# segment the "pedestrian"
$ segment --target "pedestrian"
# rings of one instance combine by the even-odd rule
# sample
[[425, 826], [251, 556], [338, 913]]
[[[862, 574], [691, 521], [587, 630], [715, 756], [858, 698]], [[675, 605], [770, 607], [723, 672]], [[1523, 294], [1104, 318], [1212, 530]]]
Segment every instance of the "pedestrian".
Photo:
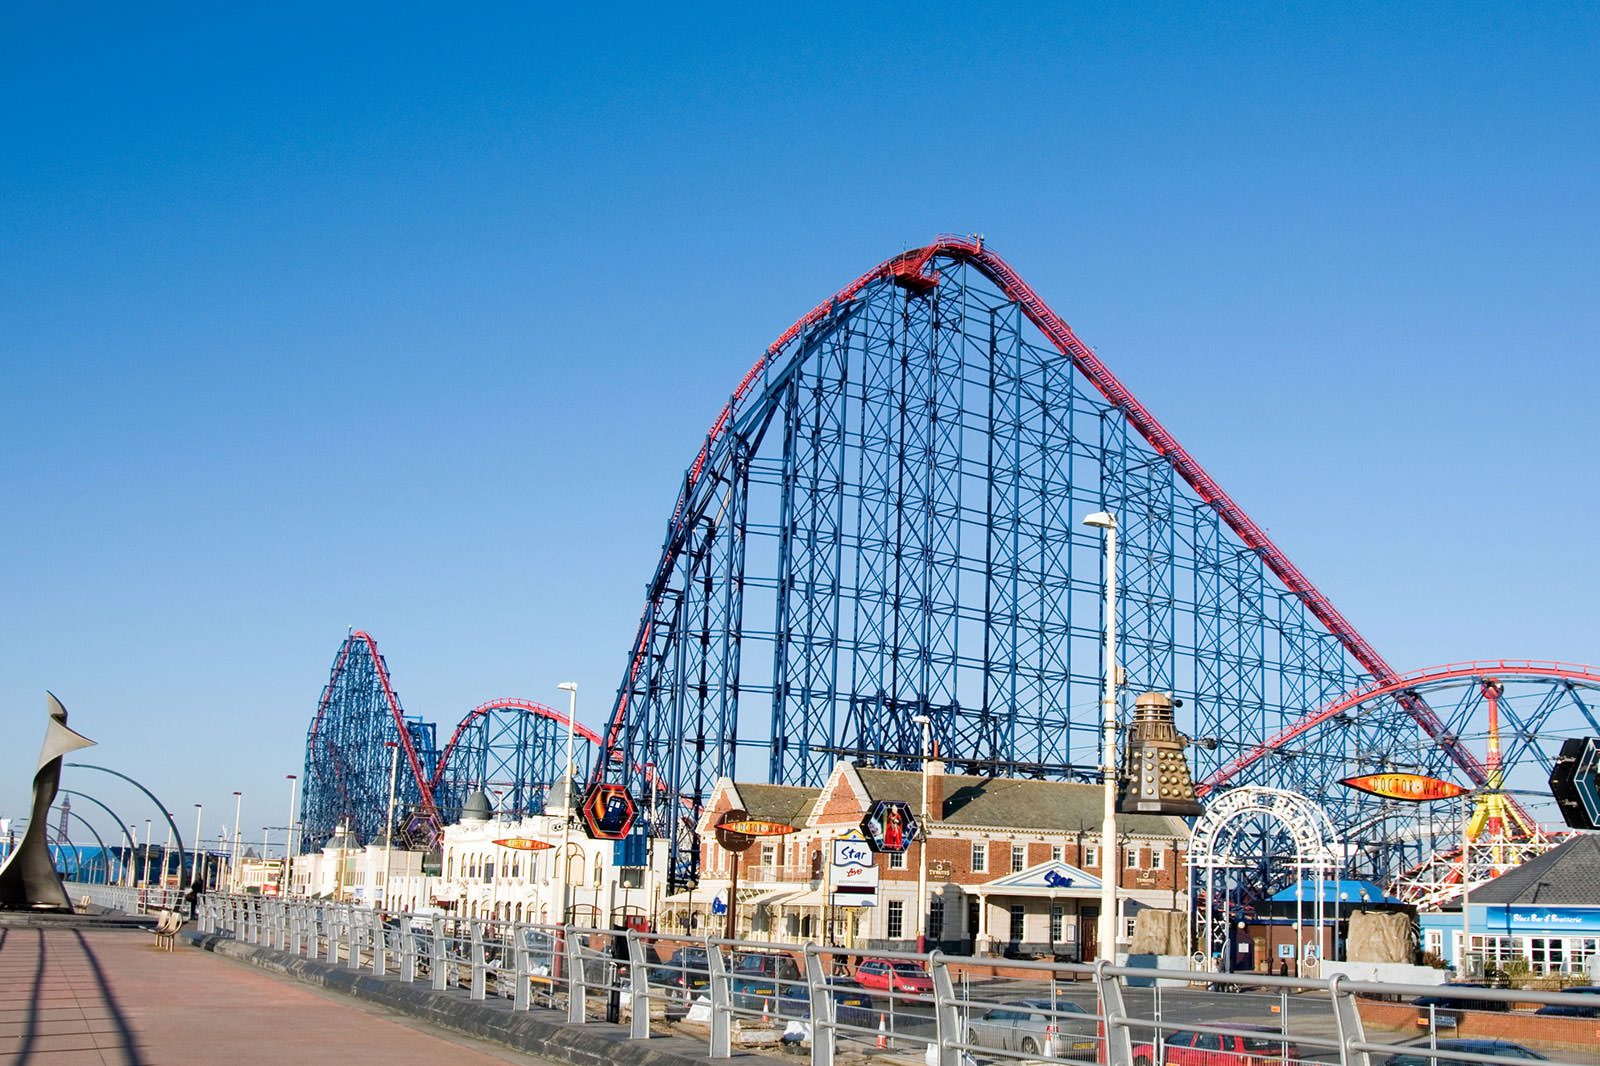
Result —
[[206, 891], [206, 884], [202, 873], [197, 870], [185, 894], [185, 899], [189, 905], [189, 914], [190, 920], [197, 920], [197, 913], [199, 897]]

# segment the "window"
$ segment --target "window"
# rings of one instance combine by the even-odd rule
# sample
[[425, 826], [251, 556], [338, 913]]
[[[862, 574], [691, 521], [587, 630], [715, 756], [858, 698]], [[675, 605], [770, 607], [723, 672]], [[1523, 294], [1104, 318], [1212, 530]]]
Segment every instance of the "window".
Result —
[[1063, 920], [1063, 908], [1059, 905], [1052, 905], [1050, 910], [1049, 933], [1050, 941], [1053, 943], [1062, 940]]
[[1064, 848], [1060, 845], [1051, 845], [1051, 860], [1058, 862], [1063, 861], [1064, 857]]
[[1139, 868], [1139, 849], [1135, 846], [1130, 846], [1125, 849], [1125, 867], [1130, 870]]
[[904, 869], [906, 866], [906, 856], [905, 852], [891, 852], [889, 855], [889, 868], [894, 869]]
[[887, 938], [892, 939], [900, 939], [903, 934], [903, 915], [904, 905], [902, 901], [895, 900], [889, 902], [887, 906]]
[[972, 844], [971, 867], [973, 873], [987, 872], [987, 845], [984, 841]]
[[1099, 865], [1099, 850], [1097, 845], [1089, 845], [1082, 848], [1083, 860], [1083, 864], [1087, 867], [1095, 867]]
[[487, 862], [484, 868], [484, 879], [487, 881], [494, 881], [495, 865], [493, 862]]
[[927, 924], [927, 932], [929, 939], [938, 940], [943, 939], [944, 909], [944, 903], [941, 897], [935, 896], [930, 901], [930, 907]]
[[1151, 855], [1151, 870], [1163, 870], [1165, 866], [1164, 858], [1166, 854], [1158, 848], [1153, 848]]
[[1013, 904], [1010, 908], [1010, 928], [1009, 932], [1010, 940], [1014, 942], [1022, 942], [1024, 934], [1024, 927], [1025, 907], [1020, 904]]
[[1010, 853], [1011, 861], [1011, 872], [1021, 872], [1026, 866], [1026, 850], [1025, 845], [1015, 843], [1011, 845]]
[[766, 866], [773, 866], [776, 862], [776, 849], [775, 845], [769, 844], [763, 844], [761, 854], [761, 865]]

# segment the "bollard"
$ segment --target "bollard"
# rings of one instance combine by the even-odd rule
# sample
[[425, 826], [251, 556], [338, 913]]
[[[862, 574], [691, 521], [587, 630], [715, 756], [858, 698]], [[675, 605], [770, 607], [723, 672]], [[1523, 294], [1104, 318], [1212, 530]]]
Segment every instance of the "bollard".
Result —
[[948, 966], [943, 961], [941, 953], [935, 949], [930, 955], [929, 969], [932, 978], [935, 1004], [934, 1012], [936, 1057], [938, 1066], [960, 1066], [963, 1054], [955, 1045], [965, 1041], [965, 1035], [961, 1027], [956, 997]]
[[568, 1023], [583, 1024], [587, 1022], [586, 1011], [587, 992], [582, 953], [578, 937], [574, 936], [572, 926], [563, 926], [564, 941], [568, 971], [567, 985], [568, 1003]]
[[433, 990], [441, 991], [447, 988], [448, 975], [444, 934], [444, 920], [442, 916], [436, 915], [431, 918], [430, 957], [430, 985]]
[[470, 919], [469, 924], [470, 982], [470, 999], [483, 1001], [486, 994], [486, 961], [484, 953], [483, 926], [481, 919]]
[[804, 957], [809, 1011], [812, 1021], [811, 1066], [833, 1066], [837, 1035], [837, 1005], [829, 991], [828, 981], [817, 945], [809, 942], [804, 948]]
[[729, 975], [719, 948], [707, 936], [705, 943], [708, 965], [708, 990], [710, 994], [711, 1014], [710, 1040], [708, 1057], [716, 1059], [726, 1059], [731, 1057], [731, 1011]]
[[632, 928], [627, 931], [626, 943], [629, 962], [630, 998], [631, 1008], [630, 1039], [650, 1039], [650, 1016], [652, 1004], [649, 989], [645, 950], [642, 940]]

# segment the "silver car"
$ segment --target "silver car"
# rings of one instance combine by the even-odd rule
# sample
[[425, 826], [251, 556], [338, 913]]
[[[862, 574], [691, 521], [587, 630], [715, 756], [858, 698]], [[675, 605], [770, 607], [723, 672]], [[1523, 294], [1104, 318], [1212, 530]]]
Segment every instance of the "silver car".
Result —
[[1094, 1060], [1097, 1054], [1098, 1040], [1096, 1017], [1077, 1004], [1064, 999], [1015, 1000], [998, 1005], [968, 1020], [968, 1045], [1013, 1052], [1026, 1056]]

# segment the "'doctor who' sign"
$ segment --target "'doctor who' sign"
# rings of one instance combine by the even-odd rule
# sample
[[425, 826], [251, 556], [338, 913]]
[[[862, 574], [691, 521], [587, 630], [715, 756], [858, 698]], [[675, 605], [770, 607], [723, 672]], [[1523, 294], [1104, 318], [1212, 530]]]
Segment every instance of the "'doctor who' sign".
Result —
[[920, 827], [908, 804], [902, 801], [880, 800], [875, 803], [861, 823], [861, 831], [865, 835], [872, 850], [877, 852], [904, 853], [920, 832]]
[[586, 789], [580, 808], [580, 814], [586, 830], [591, 837], [598, 839], [618, 840], [628, 835], [636, 816], [636, 805], [624, 786], [617, 784], [595, 784]]
[[1600, 829], [1600, 738], [1570, 738], [1564, 741], [1549, 779], [1549, 785], [1567, 824], [1574, 828], [1588, 830]]
[[1343, 779], [1339, 782], [1352, 788], [1385, 798], [1414, 802], [1430, 802], [1459, 796], [1468, 790], [1463, 786], [1425, 775], [1395, 772], [1364, 775]]

